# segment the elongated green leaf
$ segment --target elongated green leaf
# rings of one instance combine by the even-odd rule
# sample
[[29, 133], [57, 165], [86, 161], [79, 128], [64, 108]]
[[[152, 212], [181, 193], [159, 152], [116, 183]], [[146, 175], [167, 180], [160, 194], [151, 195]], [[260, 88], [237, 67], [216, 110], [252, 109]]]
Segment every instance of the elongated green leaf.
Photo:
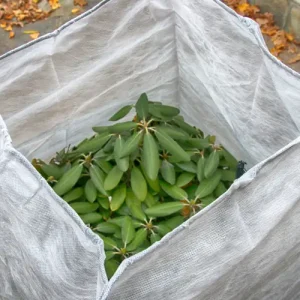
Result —
[[183, 173], [179, 175], [176, 181], [176, 186], [181, 187], [183, 187], [189, 183], [194, 179], [195, 175], [196, 174], [185, 172], [183, 172]]
[[56, 180], [60, 179], [64, 172], [64, 170], [56, 165], [52, 164], [42, 164], [41, 167], [42, 170], [48, 177], [53, 176]]
[[82, 220], [85, 224], [92, 224], [100, 222], [102, 219], [102, 215], [100, 213], [94, 212], [92, 212], [87, 214], [81, 215], [80, 216]]
[[139, 132], [134, 133], [125, 143], [122, 149], [121, 149], [119, 158], [123, 158], [130, 155], [132, 153], [137, 149], [138, 149], [138, 146], [141, 140], [143, 131], [139, 131]]
[[88, 201], [92, 203], [96, 200], [97, 196], [97, 190], [91, 179], [90, 179], [86, 182], [85, 186], [85, 190], [84, 188], [86, 198]]
[[105, 132], [88, 141], [72, 152], [75, 153], [85, 153], [94, 152], [98, 151], [101, 147], [107, 143], [111, 137], [111, 134]]
[[119, 262], [113, 259], [110, 259], [105, 261], [105, 268], [107, 275], [108, 279], [112, 279], [111, 278], [117, 270], [120, 264]]
[[161, 165], [160, 172], [164, 180], [173, 185], [175, 184], [176, 178], [175, 169], [173, 165], [166, 160], [163, 160]]
[[182, 129], [186, 132], [191, 135], [196, 135], [198, 134], [198, 130], [192, 126], [183, 121], [179, 116], [177, 116], [173, 118], [173, 122]]
[[100, 223], [93, 229], [99, 232], [104, 233], [110, 234], [115, 233], [116, 229], [117, 231], [119, 227], [116, 225], [111, 223], [105, 222], [101, 222], [103, 223]]
[[118, 123], [114, 125], [108, 127], [108, 131], [111, 133], [121, 133], [125, 131], [129, 131], [137, 127], [138, 125], [137, 123], [129, 121], [126, 122]]
[[70, 202], [80, 198], [83, 195], [84, 191], [82, 187], [77, 187], [79, 188], [76, 188], [72, 190], [63, 196], [63, 198], [65, 201], [69, 203]]
[[131, 217], [126, 216], [123, 222], [122, 229], [122, 239], [125, 245], [127, 245], [134, 239], [135, 235], [135, 231]]
[[191, 161], [187, 162], [179, 163], [175, 164], [181, 169], [187, 172], [194, 173], [195, 175], [197, 171], [197, 167], [195, 163]]
[[219, 197], [227, 191], [227, 189], [224, 184], [225, 183], [220, 182], [219, 183], [214, 192], [214, 194], [217, 198]]
[[221, 173], [218, 169], [213, 175], [213, 176], [207, 179], [203, 179], [197, 189], [195, 195], [196, 197], [201, 199], [202, 198], [209, 195], [210, 194], [215, 190], [221, 179]]
[[210, 145], [208, 141], [204, 139], [196, 138], [190, 138], [187, 140], [187, 144], [200, 150], [202, 150], [209, 147]]
[[127, 185], [123, 184], [115, 190], [112, 195], [112, 199], [110, 205], [112, 211], [115, 211], [119, 209], [124, 202], [126, 197], [126, 186]]
[[138, 117], [142, 120], [147, 118], [149, 109], [148, 105], [148, 98], [146, 94], [147, 93], [143, 93], [139, 98], [135, 106]]
[[157, 202], [153, 196], [148, 192], [146, 197], [144, 201], [144, 203], [145, 203], [147, 207], [151, 207], [157, 204]]
[[117, 121], [121, 119], [127, 115], [129, 113], [133, 106], [131, 105], [127, 105], [123, 107], [112, 116], [109, 120], [110, 121]]
[[180, 128], [172, 126], [166, 125], [162, 125], [154, 127], [157, 128], [161, 131], [165, 133], [171, 137], [172, 138], [176, 140], [187, 140], [189, 139], [189, 135], [185, 132], [180, 130]]
[[99, 197], [97, 200], [101, 207], [105, 209], [106, 210], [108, 210], [110, 207], [110, 203], [108, 198], [107, 197], [105, 198]]
[[105, 251], [105, 260], [107, 261], [114, 257], [115, 256], [115, 252], [113, 251]]
[[73, 167], [63, 175], [55, 185], [53, 188], [54, 191], [60, 196], [66, 193], [71, 190], [74, 185], [76, 184], [80, 177], [83, 170], [83, 166], [81, 165], [77, 165]]
[[114, 189], [119, 183], [123, 175], [123, 173], [116, 165], [108, 174], [106, 178], [105, 177], [104, 186], [105, 190], [109, 191], [110, 190]]
[[102, 195], [108, 195], [104, 188], [104, 173], [101, 171], [99, 167], [92, 165], [89, 170], [90, 176], [90, 177], [96, 188]]
[[175, 185], [171, 185], [166, 182], [160, 181], [160, 184], [165, 193], [166, 193], [171, 197], [178, 200], [182, 200], [187, 199], [188, 195], [187, 194], [184, 190], [179, 187]]
[[99, 208], [99, 204], [97, 203], [79, 202], [74, 202], [69, 205], [79, 214], [85, 214], [90, 213], [95, 211]]
[[111, 238], [107, 237], [104, 237], [102, 234], [101, 237], [104, 243], [104, 249], [107, 250], [118, 250], [116, 241]]
[[235, 180], [236, 176], [236, 172], [232, 170], [221, 170], [222, 177], [221, 178], [222, 181], [228, 181], [233, 182]]
[[147, 237], [147, 232], [145, 228], [142, 228], [137, 231], [135, 236], [131, 243], [126, 247], [126, 250], [130, 252], [135, 250], [145, 242]]
[[166, 225], [162, 223], [160, 223], [156, 226], [155, 230], [158, 234], [159, 232], [159, 235], [163, 237], [165, 235], [171, 231], [169, 227]]
[[140, 201], [144, 201], [147, 195], [147, 184], [145, 179], [141, 172], [137, 167], [133, 167], [131, 171], [131, 185], [133, 192]]
[[[94, 126], [96, 127], [92, 127], [93, 131], [98, 133], [101, 134], [107, 132], [108, 132], [108, 126]], [[78, 145], [77, 147], [81, 146], [82, 145]], [[85, 143], [87, 140], [86, 138]]]
[[208, 178], [212, 176], [216, 171], [218, 167], [219, 163], [219, 155], [218, 151], [215, 150], [211, 153], [210, 154], [205, 163], [204, 170], [204, 174], [205, 178]]
[[182, 216], [177, 216], [170, 218], [162, 223], [164, 224], [171, 230], [175, 229], [177, 227], [182, 224], [185, 220], [186, 219]]
[[139, 203], [140, 201], [136, 196], [130, 187], [127, 189], [126, 200], [126, 204], [129, 208], [132, 205], [136, 204], [134, 203]]
[[152, 117], [152, 119], [157, 120], [164, 121], [168, 121], [172, 120], [172, 117], [164, 115], [161, 111], [160, 108], [161, 105], [159, 105], [149, 104], [149, 112]]
[[161, 238], [159, 234], [155, 233], [156, 234], [151, 234], [150, 238], [151, 244], [154, 244], [155, 242], [159, 242]]
[[158, 173], [160, 165], [159, 154], [157, 145], [155, 140], [152, 135], [148, 132], [144, 135], [143, 148], [142, 159], [144, 167], [148, 177], [152, 180], [156, 180]]
[[156, 205], [146, 209], [145, 212], [149, 217], [163, 217], [171, 215], [179, 211], [183, 208], [184, 204], [178, 201], [174, 202], [170, 202], [159, 204]]
[[[116, 215], [117, 214], [121, 216], [126, 216], [131, 215], [131, 213], [127, 205], [125, 204], [124, 204], [116, 211]], [[126, 198], [125, 201], [127, 198], [126, 196]], [[127, 193], [128, 195], [128, 192]]]
[[203, 208], [209, 205], [214, 201], [216, 200], [216, 197], [212, 195], [208, 195], [208, 196], [201, 198], [201, 204]]
[[227, 162], [229, 167], [233, 169], [235, 169], [237, 167], [238, 161], [233, 157], [231, 153], [230, 153], [225, 149], [223, 149], [223, 153], [224, 157]]
[[123, 225], [123, 222], [125, 217], [123, 216], [119, 217], [115, 217], [113, 218], [108, 220], [107, 222], [110, 223], [114, 224], [120, 227], [120, 229]]
[[200, 182], [204, 179], [204, 174], [205, 160], [204, 156], [201, 156], [198, 161], [197, 164], [197, 177]]
[[166, 105], [159, 105], [158, 107], [162, 115], [170, 117], [174, 117], [178, 115], [180, 112], [180, 110], [178, 108]]
[[122, 239], [121, 231], [121, 227], [120, 229], [119, 227], [113, 235], [114, 237], [120, 240]]
[[120, 158], [121, 152], [124, 146], [124, 141], [120, 134], [116, 140], [114, 150], [114, 156], [116, 163], [118, 167], [121, 171], [125, 172], [128, 170], [129, 166], [129, 156], [122, 158]]
[[96, 159], [94, 160], [102, 158], [105, 159], [108, 155], [109, 154], [105, 153], [103, 149], [100, 149], [99, 151], [95, 153], [94, 157], [92, 158]]
[[181, 159], [181, 161], [185, 162], [186, 161], [190, 161], [190, 156], [179, 146], [177, 142], [176, 142], [170, 137], [165, 133], [164, 133], [158, 129], [157, 129], [155, 133], [156, 136], [163, 148], [164, 148], [173, 155]]
[[141, 205], [140, 201], [135, 203], [129, 206], [129, 210], [130, 210], [133, 217], [139, 220], [144, 221], [145, 221], [146, 217], [146, 216], [143, 211]]
[[110, 172], [113, 167], [112, 166], [109, 162], [104, 159], [99, 158], [95, 158], [97, 159], [94, 159], [95, 163], [107, 174]]
[[151, 180], [147, 175], [145, 171], [145, 169], [143, 165], [143, 163], [141, 163], [141, 168], [144, 176], [148, 184], [151, 188], [153, 191], [157, 192], [161, 191], [160, 190], [159, 180], [157, 176], [156, 180]]

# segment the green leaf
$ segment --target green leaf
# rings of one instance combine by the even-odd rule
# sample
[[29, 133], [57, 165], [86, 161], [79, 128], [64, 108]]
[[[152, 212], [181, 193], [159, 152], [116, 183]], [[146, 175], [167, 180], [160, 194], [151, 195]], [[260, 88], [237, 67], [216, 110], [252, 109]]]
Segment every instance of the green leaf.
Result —
[[82, 187], [77, 187], [79, 188], [76, 188], [65, 194], [63, 197], [64, 200], [69, 203], [70, 202], [78, 199], [83, 195], [84, 191]]
[[122, 229], [122, 239], [125, 245], [127, 245], [134, 239], [135, 235], [135, 231], [131, 217], [126, 216], [123, 222]]
[[87, 214], [81, 215], [80, 216], [82, 220], [85, 224], [92, 224], [100, 222], [102, 219], [102, 215], [100, 213], [94, 212], [92, 212]]
[[195, 174], [186, 172], [182, 172], [184, 173], [181, 173], [178, 177], [176, 181], [176, 186], [180, 187], [184, 187], [185, 186], [193, 180], [195, 176]]
[[138, 117], [142, 120], [147, 118], [149, 109], [148, 104], [148, 98], [146, 94], [147, 93], [143, 93], [139, 98], [135, 106]]
[[218, 151], [214, 150], [215, 151], [211, 152], [209, 156], [206, 160], [204, 168], [204, 174], [205, 178], [208, 178], [212, 176], [216, 171], [218, 167], [219, 163], [219, 155]]
[[[116, 215], [117, 214], [121, 216], [127, 216], [131, 214], [131, 213], [127, 205], [125, 204], [124, 204], [116, 211]], [[125, 201], [127, 199], [127, 195], [126, 197]], [[128, 196], [128, 192], [127, 190], [127, 194]]]
[[190, 156], [179, 146], [177, 142], [176, 142], [170, 137], [165, 133], [164, 133], [158, 129], [155, 132], [155, 134], [162, 147], [172, 154], [180, 159], [184, 162], [186, 161], [190, 161]]
[[128, 188], [127, 191], [126, 200], [126, 204], [129, 208], [132, 205], [136, 204], [134, 203], [139, 203], [140, 201], [133, 192], [131, 188]]
[[145, 212], [149, 217], [165, 217], [173, 214], [179, 211], [183, 208], [184, 204], [178, 201], [174, 202], [168, 202], [156, 205], [146, 209]]
[[225, 149], [223, 149], [223, 153], [224, 157], [227, 162], [229, 167], [233, 169], [236, 169], [237, 167], [238, 161]]
[[161, 121], [168, 121], [172, 120], [172, 117], [164, 115], [161, 111], [160, 108], [161, 105], [159, 105], [149, 104], [149, 112], [152, 116], [152, 119], [157, 120], [157, 119]]
[[70, 206], [79, 214], [85, 214], [90, 213], [95, 211], [99, 208], [99, 204], [98, 203], [80, 202], [75, 202], [70, 204]]
[[110, 133], [121, 133], [125, 131], [129, 131], [136, 128], [138, 125], [137, 123], [129, 121], [126, 122], [118, 123], [107, 128]]
[[108, 210], [110, 207], [110, 203], [108, 198], [107, 197], [105, 198], [101, 198], [103, 197], [97, 199], [97, 200], [101, 207], [105, 209], [106, 210]]
[[195, 127], [192, 126], [183, 121], [179, 116], [177, 116], [173, 118], [173, 122], [182, 129], [186, 132], [191, 135], [198, 135], [199, 132], [198, 131]]
[[76, 184], [80, 177], [83, 170], [83, 166], [81, 165], [77, 165], [73, 167], [63, 175], [55, 185], [53, 188], [54, 191], [60, 196], [66, 193], [71, 190], [74, 185]]
[[214, 194], [217, 198], [219, 197], [227, 191], [227, 189], [224, 184], [225, 183], [220, 182], [219, 183], [216, 188], [214, 192]]
[[101, 235], [101, 237], [104, 243], [104, 249], [107, 250], [117, 250], [117, 245], [116, 241], [111, 238], [107, 237], [105, 237]]
[[127, 105], [123, 107], [112, 116], [109, 120], [110, 121], [116, 121], [121, 119], [127, 115], [129, 113], [133, 106], [131, 105]]
[[107, 261], [111, 259], [111, 258], [115, 256], [115, 252], [113, 251], [106, 251], [105, 254], [106, 258], [104, 259]]
[[125, 172], [128, 170], [129, 166], [129, 156], [122, 158], [120, 158], [121, 152], [124, 146], [124, 141], [120, 135], [119, 135], [117, 139], [116, 140], [114, 150], [114, 156], [116, 163], [118, 167], [121, 171]]
[[129, 207], [129, 211], [130, 210], [133, 217], [139, 220], [144, 221], [145, 221], [146, 217], [146, 216], [143, 211], [141, 205], [141, 203], [139, 202], [135, 202], [135, 203], [130, 205]]
[[146, 197], [144, 201], [144, 203], [145, 203], [147, 207], [151, 207], [157, 204], [157, 202], [152, 195], [148, 192]]
[[114, 189], [119, 183], [123, 175], [123, 172], [116, 166], [113, 167], [113, 168], [108, 174], [104, 181], [104, 189], [108, 191]]
[[56, 180], [60, 179], [64, 172], [62, 168], [58, 167], [57, 165], [51, 164], [42, 164], [41, 167], [42, 170], [48, 177], [53, 176]]
[[[93, 131], [98, 133], [101, 134], [107, 132], [108, 132], [108, 126], [94, 126], [96, 127], [92, 127]], [[88, 139], [85, 139], [85, 143], [87, 140]], [[77, 147], [81, 146], [82, 145], [78, 145]]]
[[197, 168], [194, 162], [190, 161], [189, 162], [177, 163], [176, 165], [181, 169], [187, 172], [193, 173], [196, 174], [197, 170]]
[[133, 191], [136, 196], [140, 201], [144, 201], [147, 195], [147, 184], [145, 179], [141, 172], [137, 167], [133, 167], [131, 171], [131, 186]]
[[114, 237], [120, 240], [122, 239], [121, 230], [119, 227], [113, 235]]
[[161, 125], [154, 127], [157, 128], [161, 131], [168, 135], [172, 138], [176, 140], [185, 140], [189, 139], [189, 135], [185, 132], [180, 130], [178, 127], [164, 125]]
[[164, 105], [159, 105], [158, 108], [159, 109], [161, 114], [165, 116], [172, 117], [173, 117], [177, 116], [180, 112], [181, 111], [177, 108], [172, 106]]
[[135, 250], [145, 242], [147, 237], [147, 232], [145, 228], [142, 228], [137, 231], [135, 236], [131, 243], [126, 247], [126, 250], [130, 252]]
[[218, 169], [211, 178], [205, 179], [203, 179], [197, 189], [195, 195], [196, 197], [201, 199], [202, 198], [209, 195], [210, 194], [215, 190], [221, 179], [221, 173]]
[[104, 188], [104, 174], [100, 169], [99, 167], [92, 165], [89, 170], [90, 176], [90, 177], [96, 188], [101, 194], [106, 196], [108, 195]]
[[142, 159], [144, 167], [148, 177], [152, 180], [154, 180], [157, 178], [160, 165], [159, 154], [157, 145], [155, 140], [152, 135], [148, 132], [144, 135], [143, 148]]
[[155, 242], [159, 242], [161, 238], [159, 234], [155, 233], [156, 234], [151, 234], [150, 238], [151, 244], [154, 244]]
[[97, 190], [91, 179], [90, 179], [86, 182], [85, 186], [85, 190], [84, 188], [86, 198], [88, 201], [92, 203], [96, 200], [97, 196]]
[[196, 138], [189, 138], [187, 141], [189, 145], [196, 148], [200, 150], [202, 150], [209, 147], [210, 145], [208, 141], [204, 139]]
[[94, 152], [98, 151], [101, 147], [107, 143], [111, 137], [111, 136], [112, 135], [107, 132], [105, 132], [86, 142], [71, 153], [87, 153]]
[[204, 179], [204, 174], [205, 160], [204, 156], [201, 156], [198, 161], [197, 164], [197, 177], [200, 182]]
[[94, 160], [102, 158], [106, 158], [108, 154], [103, 151], [105, 150], [101, 149], [97, 152], [96, 152], [93, 158]]
[[236, 172], [232, 170], [221, 170], [222, 177], [221, 178], [222, 181], [228, 181], [233, 182], [236, 178]]
[[158, 192], [160, 191], [160, 188], [158, 176], [155, 180], [151, 180], [147, 175], [145, 171], [145, 169], [143, 165], [143, 163], [140, 164], [142, 165], [140, 165], [144, 176], [148, 184], [151, 188], [153, 191]]
[[100, 223], [93, 229], [99, 232], [104, 233], [110, 234], [115, 233], [118, 228], [118, 226], [114, 224], [106, 222], [101, 222], [103, 223]]
[[125, 217], [123, 216], [119, 216], [121, 217], [115, 217], [111, 219], [110, 219], [106, 222], [114, 224], [120, 227], [120, 229], [123, 225], [123, 222]]
[[186, 219], [182, 216], [177, 216], [173, 217], [163, 222], [163, 224], [164, 224], [171, 230], [175, 229], [177, 227], [182, 224], [185, 220]]
[[182, 200], [187, 199], [188, 195], [187, 194], [184, 190], [179, 187], [175, 185], [171, 185], [166, 182], [160, 181], [160, 184], [165, 193], [166, 193], [171, 197], [178, 200]]
[[208, 196], [201, 198], [201, 204], [203, 208], [209, 205], [216, 200], [216, 197], [212, 195], [208, 195]]
[[113, 193], [112, 195], [112, 199], [110, 205], [111, 210], [114, 211], [118, 210], [121, 207], [125, 200], [126, 196], [126, 186], [127, 185], [123, 184], [117, 188]]
[[142, 137], [143, 130], [134, 133], [125, 143], [123, 147], [120, 152], [119, 158], [123, 158], [130, 155], [132, 153], [137, 149], [138, 149], [138, 147]]
[[155, 229], [156, 232], [160, 234], [159, 235], [163, 237], [164, 236], [171, 231], [169, 227], [166, 225], [162, 223], [161, 223], [157, 225]]
[[166, 160], [164, 159], [162, 162], [160, 170], [162, 176], [164, 180], [173, 185], [175, 184], [176, 178], [175, 169], [173, 165]]
[[94, 157], [93, 162], [94, 160], [96, 164], [107, 174], [110, 172], [113, 167], [112, 166], [110, 163], [103, 159], [97, 158], [95, 159]]
[[112, 279], [111, 278], [117, 270], [120, 264], [119, 262], [113, 259], [110, 259], [105, 261], [105, 268], [107, 275], [108, 279]]

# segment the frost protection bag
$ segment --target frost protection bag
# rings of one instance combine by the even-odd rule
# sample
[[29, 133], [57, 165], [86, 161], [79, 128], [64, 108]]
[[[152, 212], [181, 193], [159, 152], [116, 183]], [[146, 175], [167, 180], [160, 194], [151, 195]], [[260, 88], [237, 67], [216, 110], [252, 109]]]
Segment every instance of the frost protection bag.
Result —
[[[218, 1], [144, 0], [111, 0], [99, 3], [96, 7], [68, 23], [54, 32], [2, 56], [0, 60], [0, 111], [18, 152], [12, 148], [3, 121], [0, 137], [0, 296], [4, 299], [239, 299], [298, 299], [300, 291], [298, 282], [299, 266], [298, 234], [299, 204], [299, 140], [280, 149], [299, 136], [299, 115], [300, 75], [283, 65], [268, 52], [256, 24], [249, 19], [241, 18]], [[40, 157], [46, 159], [65, 146], [79, 141], [91, 133], [91, 126], [106, 124], [109, 115], [122, 105], [134, 102], [142, 92], [147, 92], [149, 98], [178, 106], [188, 122], [217, 137], [238, 159], [246, 160], [254, 168], [234, 184], [230, 190], [215, 202], [149, 249], [125, 261], [109, 283], [103, 267], [104, 258], [102, 241], [86, 228], [70, 207], [55, 195], [45, 181], [35, 172], [26, 158]]]

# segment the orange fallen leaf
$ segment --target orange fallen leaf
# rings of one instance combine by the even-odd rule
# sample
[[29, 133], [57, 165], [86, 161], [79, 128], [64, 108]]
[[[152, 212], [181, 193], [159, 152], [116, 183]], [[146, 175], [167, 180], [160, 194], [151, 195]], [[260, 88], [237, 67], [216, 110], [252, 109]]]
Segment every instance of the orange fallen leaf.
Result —
[[5, 25], [7, 24], [4, 23], [0, 24], [0, 26], [1, 28], [5, 28], [7, 26]]
[[78, 5], [82, 7], [86, 5], [87, 5], [87, 1], [85, 0], [74, 0], [74, 4], [75, 6]]
[[289, 45], [288, 48], [288, 52], [291, 53], [296, 53], [297, 51], [297, 49], [295, 45]]
[[293, 35], [289, 33], [285, 33], [285, 35], [287, 39], [289, 42], [293, 42], [294, 38], [294, 36]]
[[59, 4], [59, 0], [48, 0], [49, 3], [53, 11], [54, 10], [55, 10], [61, 7], [60, 2]]
[[271, 54], [272, 54], [277, 57], [279, 56], [279, 55], [282, 51], [282, 50], [274, 48], [273, 48], [270, 50]]
[[290, 64], [292, 64], [297, 62], [300, 61], [300, 53], [298, 53], [298, 54], [287, 62]]
[[41, 33], [38, 32], [30, 34], [30, 36], [33, 40], [38, 38], [40, 34]]
[[248, 10], [250, 6], [249, 3], [242, 3], [237, 6], [237, 10], [242, 13], [244, 13]]
[[11, 25], [7, 25], [5, 28], [6, 31], [12, 31], [12, 26]]
[[255, 21], [260, 25], [265, 25], [269, 23], [269, 20], [266, 18], [256, 18]]
[[14, 37], [15, 35], [16, 34], [12, 31], [9, 32], [9, 37], [10, 39]]
[[33, 34], [40, 33], [38, 31], [34, 30], [26, 30], [22, 32], [25, 34]]
[[78, 14], [76, 13], [80, 12], [80, 8], [73, 8], [71, 12], [74, 14]]

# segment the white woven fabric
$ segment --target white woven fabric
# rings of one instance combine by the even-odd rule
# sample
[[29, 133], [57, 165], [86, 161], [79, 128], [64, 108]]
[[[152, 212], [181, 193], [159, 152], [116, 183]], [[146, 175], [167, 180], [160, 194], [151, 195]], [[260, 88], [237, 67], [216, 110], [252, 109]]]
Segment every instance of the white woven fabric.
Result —
[[[299, 140], [280, 150], [299, 136], [300, 116], [300, 76], [271, 56], [265, 46], [257, 26], [251, 20], [240, 17], [216, 0], [121, 0], [106, 1], [54, 32], [0, 58], [0, 112], [7, 126], [16, 150], [12, 149], [5, 125], [0, 120], [0, 299], [54, 299], [121, 300], [188, 299], [242, 299], [300, 299], [299, 273], [300, 269], [299, 227], [300, 205]], [[159, 100], [176, 105], [181, 109], [187, 121], [196, 125], [208, 133], [217, 135], [219, 139], [237, 158], [246, 160], [250, 166], [257, 165], [216, 202], [149, 249], [125, 261], [111, 281], [107, 282], [103, 266], [104, 254], [101, 240], [88, 230], [73, 211], [51, 191], [47, 184], [33, 169], [25, 158], [39, 157], [48, 158], [63, 147], [76, 142], [88, 135], [92, 126], [105, 124], [113, 111], [121, 105], [134, 102], [142, 92], [147, 92], [151, 100]]]

